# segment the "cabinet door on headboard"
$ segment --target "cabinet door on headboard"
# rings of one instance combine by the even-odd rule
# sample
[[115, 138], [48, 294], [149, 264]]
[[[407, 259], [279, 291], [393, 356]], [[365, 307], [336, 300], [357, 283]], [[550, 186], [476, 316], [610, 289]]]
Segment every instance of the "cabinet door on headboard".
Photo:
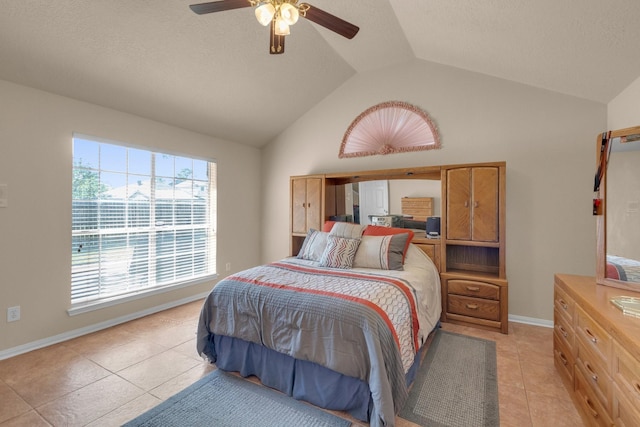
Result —
[[323, 216], [322, 213], [322, 178], [293, 178], [291, 183], [292, 211], [292, 233], [296, 233], [305, 234], [310, 228], [321, 229]]

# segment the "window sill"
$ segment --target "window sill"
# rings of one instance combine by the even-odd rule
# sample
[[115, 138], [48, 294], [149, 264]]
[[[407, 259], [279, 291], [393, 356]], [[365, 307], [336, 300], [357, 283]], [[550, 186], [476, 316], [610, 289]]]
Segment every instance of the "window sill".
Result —
[[142, 290], [133, 294], [118, 296], [92, 301], [75, 304], [67, 310], [68, 316], [73, 316], [113, 306], [148, 297], [191, 286], [213, 281], [217, 279], [219, 275], [215, 274], [192, 280], [146, 290]]

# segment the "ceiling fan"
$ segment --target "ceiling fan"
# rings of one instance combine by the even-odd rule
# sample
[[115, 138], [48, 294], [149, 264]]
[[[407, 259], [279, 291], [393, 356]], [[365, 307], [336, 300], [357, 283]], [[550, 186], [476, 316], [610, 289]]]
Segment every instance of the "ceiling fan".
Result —
[[221, 0], [212, 2], [189, 5], [190, 9], [197, 14], [205, 14], [247, 7], [255, 7], [255, 14], [258, 21], [265, 26], [270, 25], [270, 54], [284, 54], [284, 46], [285, 36], [290, 34], [290, 26], [296, 23], [301, 16], [349, 39], [353, 38], [359, 31], [358, 27], [331, 14], [306, 3], [298, 3], [298, 0]]

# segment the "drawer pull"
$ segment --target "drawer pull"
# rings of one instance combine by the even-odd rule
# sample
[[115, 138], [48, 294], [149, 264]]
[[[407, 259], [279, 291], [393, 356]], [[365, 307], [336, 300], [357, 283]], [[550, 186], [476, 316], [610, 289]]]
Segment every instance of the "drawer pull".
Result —
[[480, 307], [476, 304], [467, 303], [466, 306], [467, 309], [474, 310], [476, 310]]
[[596, 409], [593, 404], [589, 398], [585, 396], [584, 399], [585, 402], [591, 412], [591, 414], [593, 417], [594, 418], [598, 418], [599, 415]]
[[596, 382], [598, 381], [598, 376], [594, 371], [591, 366], [588, 362], [584, 362], [585, 367], [589, 372], [593, 381]]
[[562, 363], [566, 366], [568, 363], [568, 361], [565, 355], [561, 352], [559, 353], [559, 357]]
[[568, 305], [563, 299], [559, 299], [559, 303], [564, 310], [568, 310]]
[[588, 336], [591, 341], [595, 344], [599, 343], [598, 342], [598, 338], [588, 329], [590, 328], [584, 328], [585, 332]]
[[466, 288], [468, 291], [475, 292], [479, 292], [480, 290], [480, 288], [476, 286], [466, 286]]
[[564, 328], [560, 325], [559, 324], [558, 328], [561, 334], [566, 338], [568, 338], [568, 334]]

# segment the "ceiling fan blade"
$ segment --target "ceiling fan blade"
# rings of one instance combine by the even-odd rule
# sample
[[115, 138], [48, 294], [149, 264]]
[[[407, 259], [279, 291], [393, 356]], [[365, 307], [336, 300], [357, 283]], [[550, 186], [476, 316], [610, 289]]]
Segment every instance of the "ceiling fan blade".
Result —
[[358, 27], [331, 14], [306, 3], [301, 3], [299, 7], [308, 7], [308, 10], [302, 15], [307, 19], [349, 39], [351, 39], [359, 32], [359, 27]]
[[204, 14], [223, 11], [246, 7], [252, 6], [248, 0], [221, 0], [219, 1], [198, 4], [194, 4], [189, 6], [191, 10], [197, 14]]
[[284, 52], [285, 40], [285, 36], [277, 35], [275, 32], [275, 20], [272, 20], [270, 28], [270, 45], [269, 54], [283, 54]]

